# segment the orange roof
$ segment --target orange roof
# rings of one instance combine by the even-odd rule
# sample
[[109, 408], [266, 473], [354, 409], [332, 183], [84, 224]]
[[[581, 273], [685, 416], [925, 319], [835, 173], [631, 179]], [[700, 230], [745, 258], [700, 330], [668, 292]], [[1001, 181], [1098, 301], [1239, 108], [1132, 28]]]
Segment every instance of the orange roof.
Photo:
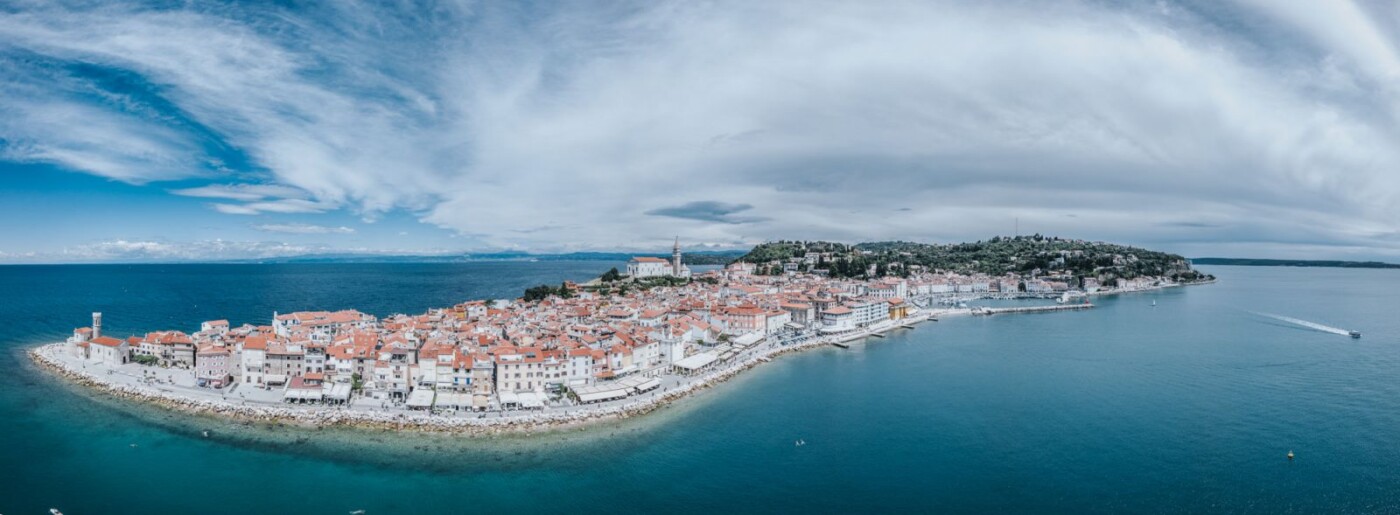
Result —
[[123, 341], [115, 338], [104, 336], [99, 336], [99, 337], [92, 339], [91, 342], [97, 344], [109, 347], [117, 347], [124, 343]]
[[267, 346], [267, 337], [259, 335], [260, 336], [250, 336], [246, 338], [243, 347], [246, 350], [266, 350]]

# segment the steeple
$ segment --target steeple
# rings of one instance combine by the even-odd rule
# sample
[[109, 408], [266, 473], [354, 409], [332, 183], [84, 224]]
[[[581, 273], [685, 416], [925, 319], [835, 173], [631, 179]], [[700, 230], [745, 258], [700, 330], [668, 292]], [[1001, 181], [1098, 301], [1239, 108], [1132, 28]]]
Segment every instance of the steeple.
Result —
[[682, 259], [678, 236], [677, 236], [673, 247], [672, 260], [673, 276], [680, 277], [682, 274]]

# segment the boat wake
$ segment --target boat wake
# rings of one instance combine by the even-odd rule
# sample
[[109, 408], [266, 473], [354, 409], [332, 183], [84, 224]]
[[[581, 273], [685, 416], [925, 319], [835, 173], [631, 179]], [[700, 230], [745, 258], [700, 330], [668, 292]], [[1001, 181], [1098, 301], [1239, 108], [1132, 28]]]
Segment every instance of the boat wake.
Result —
[[1250, 312], [1256, 315], [1273, 319], [1295, 325], [1323, 332], [1347, 336], [1352, 336], [1357, 333], [1348, 330], [1329, 326], [1317, 323], [1286, 316], [1268, 313], [1258, 312]]

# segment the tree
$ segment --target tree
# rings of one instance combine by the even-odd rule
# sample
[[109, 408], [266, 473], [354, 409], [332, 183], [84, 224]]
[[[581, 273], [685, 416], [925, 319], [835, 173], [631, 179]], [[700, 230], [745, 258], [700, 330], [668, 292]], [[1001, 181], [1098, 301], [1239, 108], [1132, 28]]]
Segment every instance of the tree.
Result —
[[622, 276], [616, 267], [613, 267], [601, 276], [601, 280], [604, 282], [612, 282], [620, 280]]
[[548, 285], [539, 285], [537, 286], [526, 289], [523, 296], [523, 301], [531, 302], [543, 300], [556, 293], [555, 289]]

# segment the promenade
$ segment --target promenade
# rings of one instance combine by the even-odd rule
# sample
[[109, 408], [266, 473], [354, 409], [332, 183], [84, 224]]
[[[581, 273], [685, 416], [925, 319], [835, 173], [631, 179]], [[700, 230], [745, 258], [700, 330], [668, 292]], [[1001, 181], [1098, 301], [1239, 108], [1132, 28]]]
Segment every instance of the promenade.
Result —
[[405, 429], [462, 433], [497, 434], [507, 432], [538, 432], [640, 415], [732, 378], [742, 372], [784, 354], [860, 339], [939, 316], [967, 314], [968, 310], [933, 310], [898, 323], [833, 335], [810, 335], [764, 341], [707, 371], [694, 375], [663, 374], [658, 389], [614, 401], [580, 405], [569, 402], [553, 402], [538, 410], [499, 410], [482, 413], [466, 412], [434, 413], [409, 409], [401, 403], [389, 403], [361, 396], [344, 406], [286, 404], [280, 391], [237, 385], [221, 390], [196, 387], [192, 370], [164, 369], [132, 364], [109, 367], [67, 355], [61, 342], [32, 348], [30, 356], [39, 365], [82, 384], [120, 398], [151, 403], [178, 411], [262, 422], [280, 422], [311, 426], [344, 426], [381, 429]]

